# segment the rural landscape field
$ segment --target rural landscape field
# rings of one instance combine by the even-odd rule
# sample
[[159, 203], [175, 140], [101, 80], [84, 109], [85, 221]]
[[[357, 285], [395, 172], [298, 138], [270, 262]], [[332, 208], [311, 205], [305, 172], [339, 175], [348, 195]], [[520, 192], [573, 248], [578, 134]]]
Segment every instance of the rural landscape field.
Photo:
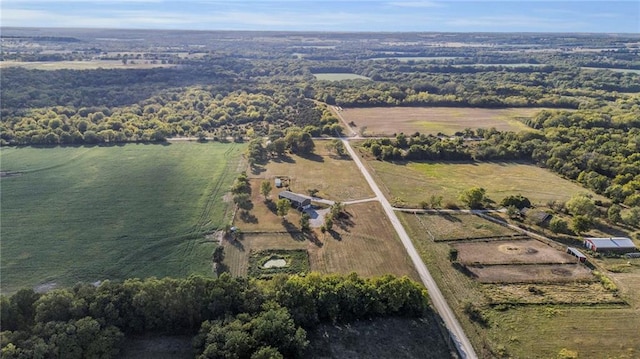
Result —
[[636, 34], [565, 33], [196, 31], [2, 27], [0, 153], [0, 281], [2, 357], [249, 358], [635, 358], [640, 355], [640, 95], [640, 37]]
[[243, 146], [232, 144], [175, 143], [164, 145], [129, 145], [108, 147], [18, 148], [1, 148], [0, 153], [2, 164], [2, 231], [4, 239], [2, 250], [2, 292], [10, 293], [24, 287], [46, 288], [51, 289], [72, 285], [79, 281], [96, 282], [106, 279], [155, 276], [183, 276], [193, 273], [211, 273], [210, 255], [215, 245], [204, 236], [230, 219], [232, 211], [223, 199], [238, 169]]

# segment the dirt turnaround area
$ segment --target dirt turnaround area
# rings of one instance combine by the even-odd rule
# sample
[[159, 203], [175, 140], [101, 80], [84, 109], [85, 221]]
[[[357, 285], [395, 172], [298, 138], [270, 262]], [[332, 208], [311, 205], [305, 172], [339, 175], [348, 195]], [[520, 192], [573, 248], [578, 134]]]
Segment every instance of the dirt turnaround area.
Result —
[[458, 250], [458, 261], [466, 265], [489, 264], [555, 264], [576, 263], [576, 258], [568, 254], [533, 239], [525, 240], [491, 241], [477, 241], [473, 242], [452, 244], [452, 246]]

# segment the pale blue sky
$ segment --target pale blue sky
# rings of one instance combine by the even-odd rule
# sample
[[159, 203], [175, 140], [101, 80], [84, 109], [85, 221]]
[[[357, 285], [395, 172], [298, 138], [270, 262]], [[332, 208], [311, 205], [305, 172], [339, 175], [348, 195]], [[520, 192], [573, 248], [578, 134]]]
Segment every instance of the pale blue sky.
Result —
[[285, 30], [342, 31], [423, 31], [468, 32], [607, 32], [640, 33], [640, 0], [628, 1], [522, 1], [510, 0], [496, 1], [362, 0], [358, 1], [272, 0], [229, 1], [209, 0], [24, 0], [0, 0], [2, 26], [45, 27], [81, 27], [104, 28], [217, 30]]

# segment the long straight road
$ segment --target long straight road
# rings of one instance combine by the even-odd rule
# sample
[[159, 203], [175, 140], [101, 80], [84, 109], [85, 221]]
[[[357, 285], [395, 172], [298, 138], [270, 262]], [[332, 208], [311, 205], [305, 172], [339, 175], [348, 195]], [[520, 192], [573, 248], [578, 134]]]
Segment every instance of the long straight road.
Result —
[[464, 359], [474, 359], [478, 357], [475, 351], [457, 319], [442, 294], [418, 253], [401, 223], [395, 213], [393, 208], [369, 173], [357, 154], [350, 145], [348, 139], [342, 138], [341, 140], [347, 150], [374, 192], [395, 229], [414, 264], [419, 275], [427, 290], [435, 308], [442, 318], [448, 329], [460, 356]]

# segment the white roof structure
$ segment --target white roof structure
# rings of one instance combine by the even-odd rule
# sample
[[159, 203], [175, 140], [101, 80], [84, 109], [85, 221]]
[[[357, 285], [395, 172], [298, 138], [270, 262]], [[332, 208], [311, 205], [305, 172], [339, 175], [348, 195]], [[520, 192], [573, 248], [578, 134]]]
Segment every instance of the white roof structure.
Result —
[[611, 238], [585, 238], [585, 246], [590, 249], [603, 250], [632, 250], [637, 248], [631, 239], [626, 237], [613, 237]]

